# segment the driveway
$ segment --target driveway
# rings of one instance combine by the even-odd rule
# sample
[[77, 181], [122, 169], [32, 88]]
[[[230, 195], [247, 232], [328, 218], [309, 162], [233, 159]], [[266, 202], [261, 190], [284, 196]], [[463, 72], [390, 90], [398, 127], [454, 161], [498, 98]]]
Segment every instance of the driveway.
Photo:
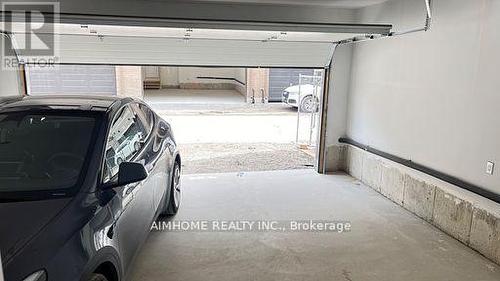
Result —
[[215, 173], [280, 170], [311, 168], [314, 167], [314, 156], [313, 152], [300, 149], [294, 144], [288, 143], [283, 144], [275, 143], [192, 143], [188, 144], [180, 144], [179, 149], [183, 157], [182, 174]]
[[[183, 157], [183, 174], [201, 173], [301, 169], [314, 166], [314, 149], [304, 150], [304, 146], [299, 147], [296, 143], [297, 133], [297, 110], [288, 106], [278, 103], [253, 105], [237, 101], [233, 93], [226, 91], [169, 91], [170, 96], [164, 96], [162, 91], [154, 91], [146, 97], [146, 101], [166, 120], [171, 124], [176, 139]], [[309, 134], [305, 127], [301, 127], [301, 136]], [[307, 119], [306, 126], [311, 123]]]
[[250, 114], [219, 114], [207, 115], [203, 114], [193, 115], [162, 115], [171, 124], [177, 141], [182, 144], [191, 143], [256, 143], [260, 142], [275, 143], [293, 143], [296, 138], [296, 116], [292, 115], [272, 115]]

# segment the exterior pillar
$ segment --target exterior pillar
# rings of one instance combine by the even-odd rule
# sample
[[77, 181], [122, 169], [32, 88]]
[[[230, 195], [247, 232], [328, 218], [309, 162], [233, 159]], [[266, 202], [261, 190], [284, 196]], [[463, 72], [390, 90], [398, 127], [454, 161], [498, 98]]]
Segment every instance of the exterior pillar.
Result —
[[269, 97], [269, 69], [263, 68], [247, 68], [247, 102], [250, 103], [260, 104], [264, 103], [268, 103]]

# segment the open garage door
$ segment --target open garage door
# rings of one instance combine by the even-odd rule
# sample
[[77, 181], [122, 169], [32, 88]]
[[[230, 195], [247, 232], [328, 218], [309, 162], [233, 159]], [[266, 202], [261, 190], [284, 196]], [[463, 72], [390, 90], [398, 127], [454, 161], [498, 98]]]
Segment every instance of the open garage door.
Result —
[[[270, 67], [321, 68], [328, 66], [333, 52], [334, 42], [353, 37], [367, 35], [364, 31], [373, 33], [373, 26], [365, 30], [359, 28], [355, 29], [343, 29], [339, 32], [323, 32], [287, 31], [286, 25], [282, 31], [268, 31], [260, 30], [263, 26], [257, 26], [258, 30], [208, 29], [165, 27], [92, 25], [68, 24], [57, 24], [54, 28], [56, 35], [50, 34], [37, 34], [42, 41], [49, 41], [55, 36], [57, 63], [66, 64], [148, 65], [211, 66]], [[22, 24], [13, 24], [12, 29], [16, 46], [25, 46], [27, 37], [23, 32], [24, 28]], [[29, 63], [34, 54], [25, 49], [18, 49], [20, 59]], [[378, 29], [378, 32], [388, 32], [390, 27]], [[347, 30], [354, 31], [358, 33], [343, 32]]]

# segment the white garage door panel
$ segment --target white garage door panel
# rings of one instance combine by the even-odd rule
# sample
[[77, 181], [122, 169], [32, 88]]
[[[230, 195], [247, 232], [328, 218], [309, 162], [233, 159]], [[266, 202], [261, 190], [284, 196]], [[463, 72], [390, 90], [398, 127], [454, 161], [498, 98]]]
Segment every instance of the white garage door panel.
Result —
[[[249, 41], [241, 40], [195, 39], [130, 37], [108, 36], [101, 39], [96, 36], [68, 35], [60, 35], [59, 62], [65, 64], [126, 64], [149, 65], [181, 65], [204, 66], [251, 66], [274, 67], [323, 67], [327, 65], [333, 48], [333, 43], [317, 42]], [[29, 56], [29, 53], [25, 53], [20, 56]]]
[[112, 95], [116, 95], [116, 90], [115, 67], [106, 65], [58, 65], [53, 67], [48, 67], [30, 66], [26, 68], [26, 72], [29, 88], [29, 95], [58, 94], [87, 94]]

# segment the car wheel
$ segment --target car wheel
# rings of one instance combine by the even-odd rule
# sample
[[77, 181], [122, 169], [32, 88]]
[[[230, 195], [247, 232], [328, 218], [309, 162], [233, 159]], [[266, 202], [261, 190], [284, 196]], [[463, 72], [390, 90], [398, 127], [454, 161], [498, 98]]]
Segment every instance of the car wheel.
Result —
[[95, 273], [90, 277], [89, 281], [108, 281], [108, 280], [104, 275]]
[[318, 112], [319, 108], [319, 102], [317, 97], [310, 95], [303, 98], [300, 105], [300, 112], [309, 113]]
[[164, 215], [175, 215], [179, 209], [181, 198], [180, 167], [178, 163], [176, 162], [173, 169], [172, 178], [170, 185], [170, 196], [166, 204], [165, 203], [165, 208], [163, 212], [161, 213]]

